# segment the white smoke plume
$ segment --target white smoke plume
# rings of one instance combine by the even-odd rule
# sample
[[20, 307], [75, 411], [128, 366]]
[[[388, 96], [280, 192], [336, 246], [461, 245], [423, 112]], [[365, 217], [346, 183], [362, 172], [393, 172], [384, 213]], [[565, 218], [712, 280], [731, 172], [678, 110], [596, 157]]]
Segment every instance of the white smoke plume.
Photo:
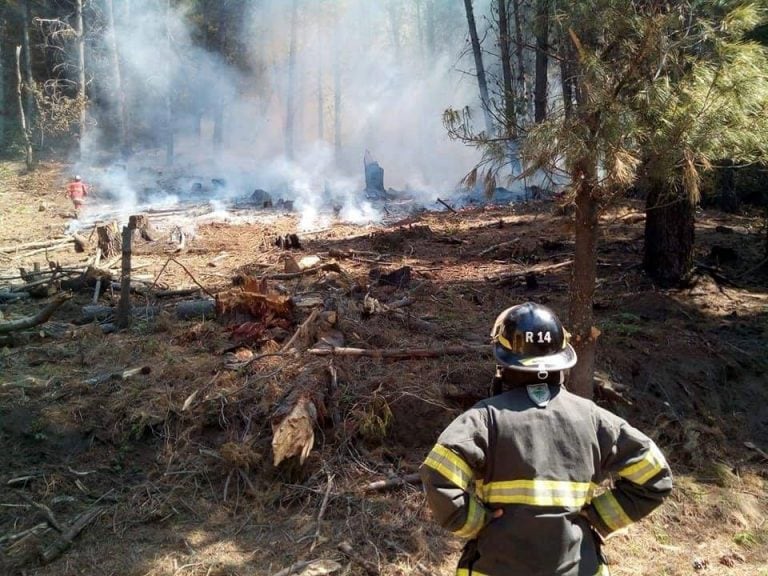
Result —
[[[441, 121], [444, 109], [477, 105], [477, 85], [466, 49], [466, 27], [462, 5], [437, 2], [431, 31], [427, 29], [426, 4], [399, 0], [298, 0], [294, 26], [291, 0], [240, 1], [242, 19], [235, 28], [223, 31], [240, 49], [237, 63], [230, 63], [195, 36], [194, 15], [156, 0], [133, 0], [129, 3], [115, 3], [115, 19], [134, 153], [128, 160], [103, 159], [101, 152], [110, 136], [98, 126], [90, 131], [89, 154], [76, 169], [119, 204], [136, 205], [180, 198], [228, 200], [250, 196], [254, 189], [265, 189], [275, 198], [292, 199], [307, 219], [315, 222], [333, 207], [341, 217], [362, 223], [381, 216], [364, 198], [363, 154], [369, 149], [385, 171], [385, 186], [410, 192], [426, 205], [453, 194], [460, 180], [478, 161], [477, 151], [449, 139]], [[165, 143], [169, 120], [167, 98], [170, 93], [175, 147], [173, 167], [165, 166]], [[293, 155], [288, 153], [285, 137], [289, 102], [294, 102]], [[234, 2], [213, 3], [211, 18], [220, 17]], [[217, 116], [223, 119], [221, 146], [213, 144]], [[104, 89], [111, 113], [115, 114], [117, 93]], [[480, 13], [488, 0], [474, 3]]]

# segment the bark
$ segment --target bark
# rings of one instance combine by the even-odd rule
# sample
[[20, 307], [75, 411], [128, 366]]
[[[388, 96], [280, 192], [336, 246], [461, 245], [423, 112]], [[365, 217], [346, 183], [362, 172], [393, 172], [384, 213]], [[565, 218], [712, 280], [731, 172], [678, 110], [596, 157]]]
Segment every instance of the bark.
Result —
[[570, 57], [571, 53], [566, 43], [565, 39], [561, 37], [560, 42], [560, 74], [564, 113], [567, 120], [572, 116], [573, 106], [573, 86], [572, 69], [570, 61]]
[[18, 104], [20, 116], [20, 121], [25, 149], [25, 163], [28, 171], [33, 169], [33, 161], [32, 146], [23, 103], [22, 92], [22, 80], [20, 58], [22, 47], [17, 45], [16, 50], [16, 67]]
[[75, 5], [76, 10], [75, 19], [76, 44], [78, 72], [78, 89], [79, 111], [79, 151], [81, 158], [83, 155], [85, 142], [86, 126], [86, 86], [85, 63], [85, 41], [83, 11], [83, 0], [76, 0]]
[[334, 60], [334, 146], [337, 163], [339, 162], [342, 145], [342, 98], [341, 75], [341, 68], [340, 53], [337, 49]]
[[108, 258], [120, 253], [121, 247], [120, 233], [116, 223], [113, 223], [97, 226], [96, 230], [97, 238], [97, 243], [103, 257]]
[[35, 315], [7, 322], [0, 323], [0, 334], [4, 334], [32, 327], [46, 322], [62, 304], [71, 298], [71, 294], [59, 294], [42, 310]]
[[[224, 139], [224, 109], [225, 103], [222, 98], [218, 98], [214, 106], [214, 116], [213, 145], [214, 149], [218, 150], [222, 147]], [[216, 39], [216, 44], [220, 52], [225, 55], [227, 50], [226, 31], [227, 27], [226, 16], [226, 2], [219, 0], [218, 5]], [[210, 39], [208, 41], [210, 48]]]
[[574, 180], [580, 182], [576, 195], [575, 234], [575, 249], [569, 299], [569, 323], [573, 338], [572, 342], [579, 358], [575, 367], [571, 369], [569, 388], [578, 395], [591, 399], [593, 395], [593, 380], [597, 333], [593, 327], [593, 300], [596, 280], [598, 228], [598, 203], [595, 196], [597, 162], [594, 158], [587, 157], [578, 162]]
[[473, 53], [480, 96], [485, 119], [486, 129], [486, 134], [490, 136], [494, 133], [493, 126], [493, 122], [490, 111], [490, 101], [485, 71], [482, 58], [482, 51], [477, 29], [472, 2], [472, 0], [464, 0], [466, 15]]
[[504, 95], [505, 111], [505, 119], [506, 135], [509, 137], [514, 137], [516, 132], [516, 127], [515, 96], [513, 86], [512, 67], [510, 47], [509, 26], [509, 22], [507, 8], [507, 0], [497, 0], [498, 6], [498, 15], [499, 37]]
[[520, 0], [512, 0], [514, 11], [515, 37], [515, 52], [517, 63], [517, 87], [519, 99], [525, 102], [527, 109], [528, 101], [528, 89], [523, 50], [524, 48], [523, 21], [523, 17]]
[[165, 74], [167, 83], [165, 102], [166, 106], [166, 164], [170, 166], [173, 164], [175, 152], [174, 147], [174, 122], [173, 99], [173, 83], [171, 77], [171, 66], [170, 59], [172, 51], [172, 43], [170, 25], [170, 19], [171, 5], [170, 0], [166, 0], [166, 12], [165, 17], [167, 49], [168, 49]]
[[121, 154], [125, 157], [129, 155], [131, 147], [128, 136], [128, 128], [129, 124], [126, 106], [120, 55], [114, 21], [113, 4], [113, 0], [105, 0], [105, 4], [107, 21], [107, 36], [113, 77], [115, 84], [117, 112], [118, 137]]
[[30, 130], [34, 123], [34, 116], [35, 104], [33, 91], [34, 85], [31, 56], [31, 46], [29, 32], [30, 19], [29, 0], [23, 0], [21, 5], [22, 11], [22, 43], [24, 59], [24, 81], [26, 88], [26, 108], [27, 120]]
[[542, 122], [546, 119], [547, 107], [548, 85], [548, 61], [549, 39], [549, 24], [550, 0], [539, 0], [537, 8], [536, 27], [536, 52], [534, 98], [534, 103], [535, 109], [534, 118], [536, 123]]
[[121, 286], [120, 299], [117, 307], [115, 324], [119, 328], [124, 329], [130, 327], [132, 319], [130, 292], [131, 270], [131, 246], [133, 229], [128, 226], [124, 226], [122, 232], [122, 256], [121, 279]]
[[695, 206], [684, 192], [664, 182], [650, 181], [647, 186], [645, 238], [643, 266], [649, 276], [662, 287], [682, 286], [689, 282], [693, 271], [693, 256], [695, 229]]
[[723, 167], [720, 169], [719, 188], [719, 205], [722, 210], [729, 213], [735, 213], [739, 211], [740, 203], [736, 190], [735, 181], [736, 169], [733, 165], [733, 161], [726, 160]]
[[295, 101], [296, 77], [297, 30], [298, 10], [298, 0], [293, 0], [291, 11], [291, 20], [288, 71], [288, 84], [286, 102], [285, 146], [286, 157], [291, 161], [294, 157], [294, 130], [296, 108]]
[[[6, 74], [5, 61], [5, 43], [0, 41], [0, 148], [5, 149], [6, 123], [7, 106], [5, 74]], [[5, 6], [0, 7], [0, 38], [6, 38], [6, 27]]]

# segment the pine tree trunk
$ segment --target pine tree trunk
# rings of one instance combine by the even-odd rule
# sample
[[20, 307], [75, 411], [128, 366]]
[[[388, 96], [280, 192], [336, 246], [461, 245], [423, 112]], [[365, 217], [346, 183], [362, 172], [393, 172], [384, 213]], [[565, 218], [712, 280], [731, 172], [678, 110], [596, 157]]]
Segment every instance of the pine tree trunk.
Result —
[[512, 5], [514, 9], [515, 37], [515, 52], [517, 63], [517, 83], [518, 97], [521, 102], [525, 103], [525, 108], [528, 108], [528, 83], [525, 71], [525, 65], [523, 52], [524, 46], [523, 23], [523, 16], [520, 0], [512, 0]]
[[335, 50], [333, 75], [334, 79], [334, 147], [336, 160], [337, 164], [340, 160], [342, 144], [342, 96], [341, 73], [340, 50]]
[[733, 161], [726, 160], [723, 166], [719, 171], [719, 205], [722, 210], [729, 213], [734, 213], [738, 212], [740, 205], [735, 183], [736, 169], [733, 165]]
[[285, 148], [286, 157], [291, 161], [294, 157], [294, 146], [295, 114], [296, 66], [297, 36], [298, 0], [293, 0], [291, 11], [290, 41], [289, 50], [288, 75], [288, 84], [286, 100]]
[[119, 148], [123, 157], [127, 157], [130, 153], [130, 145], [127, 134], [128, 124], [127, 113], [125, 99], [125, 91], [123, 85], [123, 77], [121, 67], [120, 53], [118, 48], [117, 37], [114, 21], [113, 0], [105, 0], [105, 5], [108, 29], [107, 34], [113, 76], [115, 84], [117, 111], [117, 117]]
[[505, 112], [505, 132], [508, 137], [514, 138], [516, 134], [517, 123], [515, 105], [515, 96], [513, 87], [512, 66], [510, 48], [509, 23], [507, 8], [507, 0], [497, 0], [500, 51], [501, 57], [502, 76], [504, 92]]
[[490, 101], [485, 71], [482, 58], [481, 46], [477, 30], [473, 9], [472, 0], [464, 0], [466, 15], [472, 47], [481, 101], [485, 119], [486, 129], [486, 134], [490, 136], [494, 133], [493, 126], [493, 122], [490, 111]]
[[435, 0], [426, 0], [426, 40], [428, 57], [434, 56], [436, 52], [435, 15], [435, 6], [434, 4]]
[[[6, 87], [5, 76], [6, 72], [5, 63], [5, 50], [4, 52], [5, 43], [0, 40], [0, 149], [5, 149], [6, 127], [6, 119], [8, 100], [6, 97]], [[5, 4], [0, 9], [0, 38], [6, 38], [6, 27]]]
[[578, 355], [578, 362], [571, 370], [569, 381], [569, 389], [576, 394], [588, 398], [592, 398], [597, 335], [593, 333], [593, 302], [596, 279], [598, 230], [598, 205], [595, 195], [596, 169], [597, 163], [594, 158], [584, 158], [578, 165], [573, 181], [580, 182], [576, 196], [575, 233], [575, 249], [570, 290], [569, 321], [573, 345]]
[[571, 63], [571, 52], [568, 47], [566, 39], [562, 37], [566, 32], [561, 32], [559, 55], [560, 57], [560, 75], [564, 114], [566, 119], [572, 117], [573, 107], [573, 83]]
[[20, 123], [25, 146], [25, 163], [28, 171], [33, 169], [33, 160], [32, 147], [24, 107], [22, 95], [22, 79], [20, 58], [22, 47], [17, 45], [16, 50], [16, 62], [17, 90], [18, 104], [20, 116]]
[[86, 130], [86, 86], [85, 63], [85, 41], [83, 11], [83, 0], [76, 0], [75, 5], [76, 10], [75, 21], [75, 31], [77, 35], [76, 41], [77, 53], [78, 79], [79, 119], [79, 152], [81, 159], [84, 153]]
[[400, 26], [398, 12], [399, 6], [396, 6], [394, 2], [391, 0], [388, 4], [388, 15], [390, 22], [393, 46], [397, 63], [402, 61], [402, 52], [400, 36]]
[[31, 45], [29, 31], [29, 27], [31, 23], [29, 4], [29, 0], [25, 0], [21, 3], [22, 13], [22, 42], [24, 58], [24, 80], [26, 88], [26, 109], [27, 121], [30, 131], [32, 131], [34, 123], [35, 107], [35, 103], [33, 91], [34, 87], [34, 81], [32, 69], [31, 50]]
[[546, 119], [547, 109], [548, 87], [548, 61], [549, 39], [549, 24], [550, 0], [539, 0], [537, 8], [536, 27], [536, 44], [537, 48], [536, 52], [535, 73], [534, 101], [535, 111], [534, 116], [536, 124]]
[[652, 279], [663, 287], [682, 286], [689, 282], [692, 274], [695, 230], [695, 207], [686, 193], [666, 183], [651, 180], [647, 184], [646, 217], [643, 267]]

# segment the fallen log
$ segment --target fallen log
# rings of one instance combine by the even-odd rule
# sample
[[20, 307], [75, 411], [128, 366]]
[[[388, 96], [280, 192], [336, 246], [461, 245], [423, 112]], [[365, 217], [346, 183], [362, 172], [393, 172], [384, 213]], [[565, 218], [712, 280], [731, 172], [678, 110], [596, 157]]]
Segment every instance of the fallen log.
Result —
[[96, 305], [86, 305], [81, 308], [81, 319], [87, 322], [95, 321], [106, 320], [112, 317], [114, 313], [114, 308], [110, 306]]
[[73, 238], [65, 237], [58, 238], [42, 241], [38, 241], [10, 246], [0, 247], [0, 253], [11, 253], [26, 250], [30, 250], [38, 248], [44, 248], [59, 244], [63, 242], [71, 242]]
[[410, 484], [420, 484], [422, 481], [420, 476], [417, 472], [412, 474], [409, 474], [403, 477], [398, 477], [372, 482], [363, 487], [363, 491], [381, 491], [396, 488]]
[[214, 318], [216, 315], [216, 304], [214, 300], [203, 299], [181, 302], [176, 305], [176, 317], [180, 320], [187, 320], [201, 318]]
[[67, 240], [67, 241], [35, 250], [15, 254], [12, 258], [17, 260], [22, 258], [26, 258], [35, 255], [43, 253], [48, 253], [60, 250], [65, 248], [69, 246], [72, 242], [72, 240]]
[[59, 294], [42, 310], [35, 315], [8, 322], [0, 322], [0, 334], [3, 334], [28, 328], [41, 324], [49, 320], [53, 314], [61, 305], [72, 297], [71, 294]]
[[0, 303], [5, 303], [28, 299], [32, 296], [27, 292], [0, 292]]
[[289, 273], [278, 273], [261, 276], [262, 279], [285, 280], [297, 278], [305, 275], [309, 275], [318, 273], [321, 271], [332, 271], [341, 274], [345, 274], [337, 262], [331, 262], [305, 269], [297, 272]]
[[489, 247], [480, 252], [478, 256], [482, 257], [502, 248], [505, 248], [513, 245], [519, 242], [520, 238], [518, 237], [512, 240], [496, 244]]
[[397, 359], [434, 358], [449, 355], [480, 354], [488, 354], [492, 352], [492, 348], [489, 344], [480, 346], [447, 346], [438, 348], [426, 349], [368, 349], [344, 347], [328, 348], [313, 348], [308, 350], [308, 353], [319, 356], [348, 356]]
[[72, 545], [74, 540], [84, 529], [105, 512], [106, 508], [102, 507], [95, 507], [79, 515], [72, 525], [68, 527], [54, 543], [44, 549], [41, 554], [43, 564], [48, 564], [57, 558]]
[[519, 279], [523, 279], [531, 274], [543, 274], [567, 267], [573, 264], [573, 259], [555, 264], [535, 267], [519, 272], [492, 277], [486, 277], [486, 280], [492, 282], [500, 284], [508, 283], [511, 281]]
[[96, 385], [111, 381], [124, 381], [136, 375], [145, 375], [151, 373], [151, 366], [143, 366], [124, 370], [103, 374], [87, 379], [82, 383], [89, 385]]

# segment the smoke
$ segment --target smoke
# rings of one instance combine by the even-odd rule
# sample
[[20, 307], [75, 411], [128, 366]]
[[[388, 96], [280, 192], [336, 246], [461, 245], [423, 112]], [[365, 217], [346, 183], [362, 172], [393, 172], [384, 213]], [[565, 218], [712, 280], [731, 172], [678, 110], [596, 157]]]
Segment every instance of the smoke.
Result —
[[[224, 201], [247, 196], [255, 189], [265, 189], [275, 198], [294, 199], [307, 228], [321, 223], [332, 206], [342, 218], [357, 222], [376, 220], [382, 215], [364, 198], [363, 154], [369, 149], [385, 171], [385, 185], [414, 194], [422, 202], [431, 204], [437, 196], [450, 197], [462, 177], [478, 162], [478, 151], [448, 139], [441, 115], [448, 108], [477, 104], [476, 78], [461, 71], [473, 68], [464, 54], [466, 29], [462, 7], [426, 9], [426, 4], [396, 0], [297, 0], [295, 18], [290, 0], [210, 2], [209, 13], [195, 13], [152, 0], [134, 0], [115, 4], [116, 31], [134, 155], [122, 162], [106, 162], [99, 153], [116, 134], [106, 128], [116, 120], [118, 93], [113, 89], [103, 89], [105, 117], [89, 134], [87, 157], [77, 169], [115, 203], [130, 206], [177, 198]], [[165, 148], [170, 127], [174, 134], [173, 167], [166, 166]], [[111, 80], [109, 59], [102, 55], [101, 76]], [[106, 41], [94, 51], [105, 56], [110, 50]], [[227, 57], [213, 48], [225, 41]], [[289, 123], [293, 123], [292, 138], [286, 136]]]

